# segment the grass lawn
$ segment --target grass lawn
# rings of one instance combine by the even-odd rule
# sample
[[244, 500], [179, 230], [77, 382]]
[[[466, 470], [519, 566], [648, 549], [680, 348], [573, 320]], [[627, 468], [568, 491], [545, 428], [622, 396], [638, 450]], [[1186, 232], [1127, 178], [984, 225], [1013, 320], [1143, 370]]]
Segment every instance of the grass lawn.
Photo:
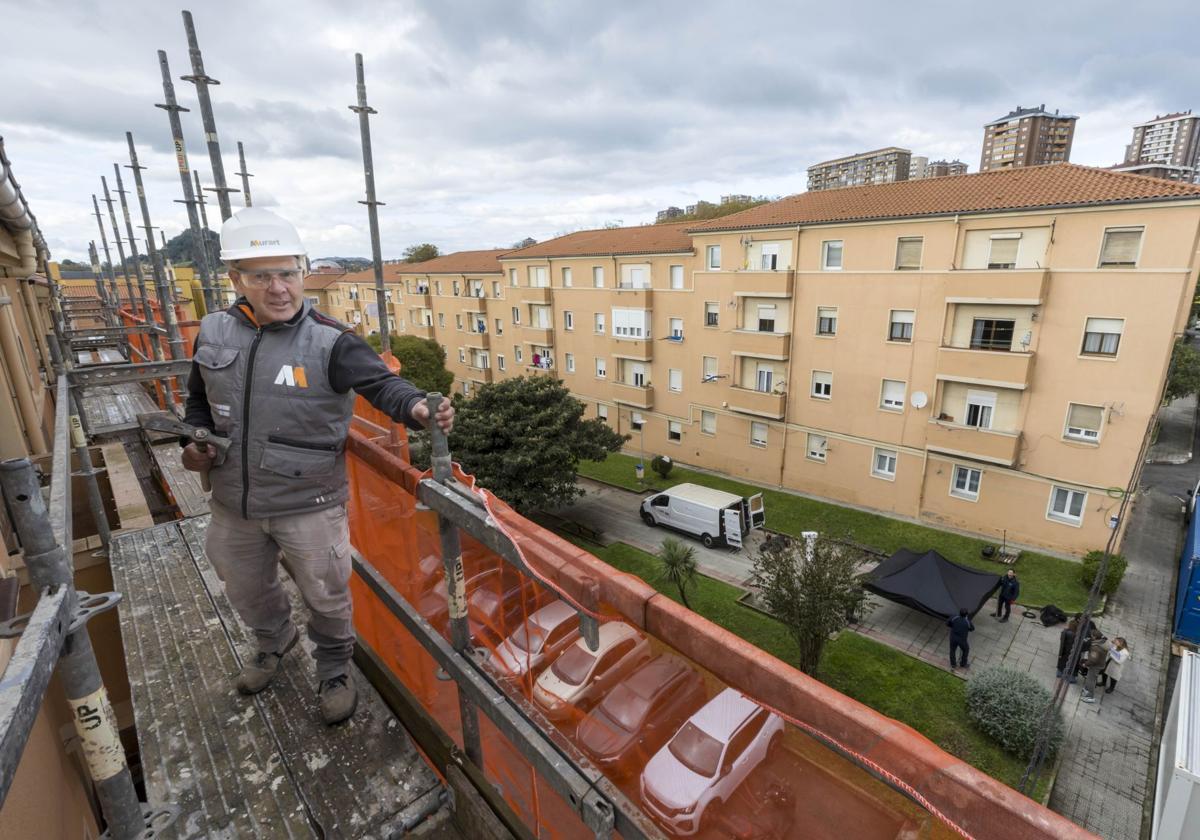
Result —
[[[888, 716], [908, 724], [947, 751], [1010, 786], [1016, 787], [1024, 768], [1024, 762], [1008, 754], [975, 727], [967, 715], [965, 703], [965, 683], [954, 676], [853, 632], [843, 632], [826, 646], [818, 676], [824, 683]], [[778, 621], [735, 602], [742, 592], [729, 584], [701, 576], [688, 596], [692, 610], [786, 662], [796, 661], [796, 645]], [[604, 548], [582, 540], [572, 540], [619, 570], [634, 574], [674, 600], [679, 601], [678, 590], [659, 579], [660, 565], [654, 556], [620, 542]]]
[[[635, 457], [614, 452], [601, 462], [584, 461], [579, 464], [578, 474], [637, 491], [644, 488], [663, 489], [678, 483], [690, 482], [746, 496], [763, 492], [768, 524], [771, 529], [795, 536], [806, 530], [814, 530], [831, 537], [845, 539], [880, 550], [889, 554], [902, 547], [914, 550], [933, 549], [954, 562], [1000, 574], [1004, 566], [982, 559], [980, 552], [988, 541], [815, 500], [780, 491], [753, 486], [730, 479], [676, 466], [665, 482], [647, 468], [644, 483], [639, 486], [634, 473]], [[1079, 563], [1025, 550], [1015, 566], [1021, 582], [1020, 603], [1039, 606], [1052, 603], [1069, 612], [1082, 611], [1089, 591], [1079, 582]]]

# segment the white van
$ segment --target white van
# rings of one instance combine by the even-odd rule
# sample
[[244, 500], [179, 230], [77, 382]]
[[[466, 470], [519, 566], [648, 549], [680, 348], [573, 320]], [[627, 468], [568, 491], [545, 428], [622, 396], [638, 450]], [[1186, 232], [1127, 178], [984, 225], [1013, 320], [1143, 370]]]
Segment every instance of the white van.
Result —
[[721, 543], [740, 549], [744, 537], [753, 528], [762, 528], [765, 522], [765, 512], [761, 493], [748, 497], [690, 483], [684, 483], [647, 497], [641, 505], [641, 518], [649, 526], [663, 525], [700, 538], [706, 548]]

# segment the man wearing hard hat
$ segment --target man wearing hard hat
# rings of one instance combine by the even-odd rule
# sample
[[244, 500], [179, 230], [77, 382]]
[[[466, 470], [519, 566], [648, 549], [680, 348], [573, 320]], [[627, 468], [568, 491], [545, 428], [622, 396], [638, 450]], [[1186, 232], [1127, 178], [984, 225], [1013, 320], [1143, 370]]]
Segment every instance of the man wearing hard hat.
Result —
[[[223, 223], [220, 253], [239, 298], [228, 310], [208, 314], [201, 322], [188, 383], [185, 422], [210, 429], [232, 440], [225, 461], [215, 464], [216, 449], [189, 443], [182, 453], [184, 467], [209, 471], [213, 494], [206, 549], [240, 618], [256, 633], [258, 650], [235, 678], [238, 691], [253, 695], [269, 685], [282, 658], [299, 640], [288, 597], [277, 578], [280, 553], [310, 612], [307, 630], [315, 649], [320, 714], [328, 725], [348, 719], [355, 710], [358, 695], [348, 669], [354, 645], [349, 584], [351, 571], [345, 448], [356, 393], [396, 421], [418, 430], [431, 422], [422, 391], [389, 370], [379, 356], [347, 326], [313, 309], [303, 294], [305, 249], [294, 226], [268, 209], [245, 208]], [[446, 398], [433, 419], [445, 432], [451, 431], [454, 411]]]

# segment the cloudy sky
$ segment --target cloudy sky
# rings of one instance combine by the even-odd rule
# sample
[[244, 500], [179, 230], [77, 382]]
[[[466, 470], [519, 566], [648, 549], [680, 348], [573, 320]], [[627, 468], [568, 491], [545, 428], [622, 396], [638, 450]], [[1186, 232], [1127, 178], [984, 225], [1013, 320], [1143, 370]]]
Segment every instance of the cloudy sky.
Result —
[[[411, 243], [430, 241], [445, 251], [500, 246], [582, 228], [653, 221], [656, 209], [734, 193], [784, 195], [804, 190], [806, 166], [824, 159], [893, 144], [933, 157], [959, 157], [978, 169], [982, 125], [1019, 105], [1045, 105], [1079, 115], [1072, 160], [1104, 166], [1120, 160], [1134, 123], [1168, 111], [1200, 108], [1200, 59], [1195, 44], [1200, 5], [1162, 0], [1146, 26], [1131, 20], [1131, 6], [1103, 1], [999, 4], [856, 2], [541, 2], [445, 0], [415, 2], [215, 1], [192, 6], [207, 72], [222, 83], [211, 91], [227, 174], [237, 171], [236, 140], [245, 144], [256, 204], [271, 204], [298, 224], [313, 256], [370, 254], [357, 117], [346, 108], [355, 98], [354, 52], [365, 56], [373, 142], [385, 258], [396, 257]], [[115, 162], [128, 163], [124, 131], [135, 133], [154, 222], [172, 236], [187, 224], [166, 114], [156, 50], [166, 50], [181, 104], [190, 161], [207, 186], [212, 182], [193, 86], [177, 79], [190, 70], [179, 6], [141, 0], [1, 0], [0, 131], [15, 172], [56, 258], [86, 259], [87, 242], [98, 237], [90, 199]]]

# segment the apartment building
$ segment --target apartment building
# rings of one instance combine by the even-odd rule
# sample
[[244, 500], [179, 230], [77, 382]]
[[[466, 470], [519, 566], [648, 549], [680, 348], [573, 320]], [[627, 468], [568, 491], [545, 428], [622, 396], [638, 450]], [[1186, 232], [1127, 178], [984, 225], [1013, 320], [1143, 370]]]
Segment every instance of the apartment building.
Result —
[[985, 171], [1068, 162], [1076, 123], [1078, 116], [1062, 114], [1057, 110], [1051, 115], [1043, 104], [1035, 108], [1017, 108], [1008, 114], [985, 125], [980, 170]]
[[1200, 116], [1194, 115], [1189, 111], [1160, 116], [1134, 127], [1132, 141], [1127, 147], [1124, 161], [1112, 168], [1116, 171], [1194, 183], [1200, 182]]
[[491, 342], [482, 346], [454, 316], [472, 297], [444, 285], [431, 299], [428, 334], [444, 345], [459, 386], [543, 371], [560, 377], [593, 415], [634, 436], [631, 446], [689, 463], [927, 522], [1073, 553], [1103, 546], [1160, 400], [1173, 341], [1184, 326], [1198, 274], [1192, 244], [1200, 231], [1200, 189], [1067, 164], [826, 192], [806, 193], [708, 222], [578, 232], [496, 257], [502, 274], [455, 272], [454, 280], [479, 279], [487, 295], [480, 317]]
[[885, 183], [908, 180], [911, 162], [911, 151], [897, 147], [885, 148], [822, 162], [808, 167], [808, 191], [816, 191], [843, 187]]

